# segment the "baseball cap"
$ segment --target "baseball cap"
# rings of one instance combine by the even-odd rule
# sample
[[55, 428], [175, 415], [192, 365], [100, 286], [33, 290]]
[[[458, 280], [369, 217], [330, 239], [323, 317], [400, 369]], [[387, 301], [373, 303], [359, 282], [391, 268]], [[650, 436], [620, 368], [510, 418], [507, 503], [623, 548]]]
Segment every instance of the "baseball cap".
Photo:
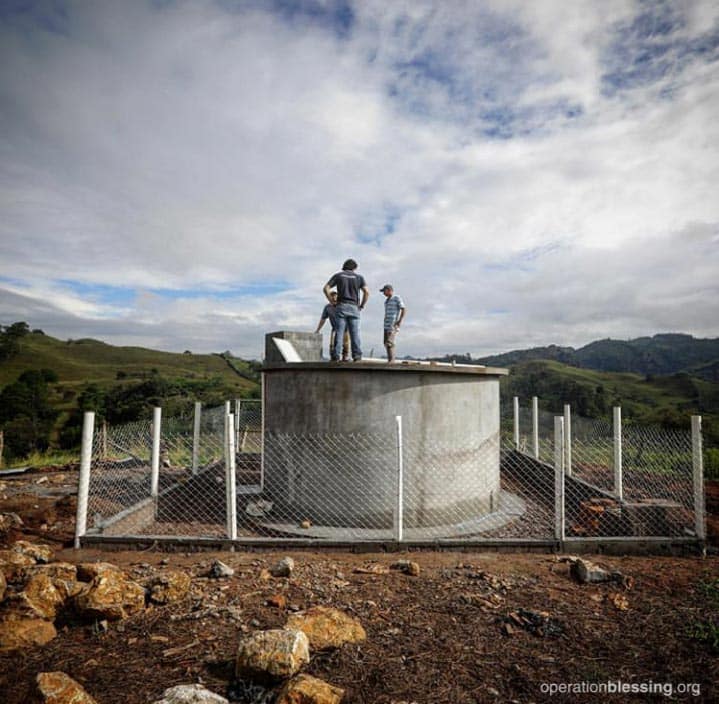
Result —
[[384, 284], [380, 289], [380, 290], [378, 291], [383, 292], [387, 289], [389, 289], [393, 290], [393, 286], [390, 284]]

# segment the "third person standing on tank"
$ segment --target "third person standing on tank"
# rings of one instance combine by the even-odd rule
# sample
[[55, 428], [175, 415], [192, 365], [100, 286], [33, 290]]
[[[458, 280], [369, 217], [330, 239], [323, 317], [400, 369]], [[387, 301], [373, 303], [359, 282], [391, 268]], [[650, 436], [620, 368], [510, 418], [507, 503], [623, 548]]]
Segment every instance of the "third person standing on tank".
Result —
[[402, 300], [399, 295], [395, 294], [392, 284], [385, 284], [379, 291], [385, 295], [385, 302], [384, 329], [383, 342], [387, 352], [387, 362], [391, 363], [395, 361], [395, 355], [396, 349], [395, 339], [406, 313], [406, 308]]

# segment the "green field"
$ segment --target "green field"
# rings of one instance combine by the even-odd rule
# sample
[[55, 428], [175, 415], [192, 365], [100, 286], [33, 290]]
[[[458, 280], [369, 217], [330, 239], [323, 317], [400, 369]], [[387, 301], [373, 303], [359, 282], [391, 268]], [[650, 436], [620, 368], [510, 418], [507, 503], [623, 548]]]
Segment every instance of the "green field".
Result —
[[510, 375], [502, 379], [501, 385], [503, 398], [507, 401], [513, 396], [519, 396], [525, 404], [533, 396], [539, 396], [541, 408], [556, 413], [562, 413], [563, 403], [569, 403], [577, 414], [592, 417], [611, 417], [611, 407], [622, 406], [622, 416], [625, 421], [641, 424], [656, 424], [671, 428], [688, 427], [693, 414], [702, 415], [705, 440], [712, 446], [719, 446], [719, 384], [682, 372], [664, 376], [643, 375], [631, 373], [603, 372], [575, 367], [551, 360], [533, 360], [510, 365]]
[[31, 333], [21, 339], [19, 353], [0, 363], [0, 388], [16, 380], [27, 369], [49, 369], [55, 372], [60, 380], [52, 388], [53, 402], [59, 409], [71, 406], [73, 396], [90, 383], [104, 389], [157, 378], [195, 382], [198, 389], [208, 385], [217, 391], [225, 391], [228, 398], [254, 396], [258, 387], [256, 376], [248, 362], [236, 359], [228, 360], [218, 354], [169, 353], [137, 347], [117, 347], [92, 339], [62, 341], [41, 333]]
[[[227, 400], [259, 397], [258, 364], [234, 358], [227, 353], [215, 354], [170, 353], [135, 347], [117, 347], [92, 339], [62, 341], [36, 331], [21, 335], [13, 341], [12, 350], [0, 359], [0, 427], [5, 433], [5, 458], [17, 460], [55, 448], [70, 449], [78, 444], [83, 410], [92, 410], [111, 423], [117, 424], [151, 416], [153, 406], [162, 406], [166, 417], [191, 412], [194, 402], [199, 401], [206, 406], [216, 406]], [[27, 382], [28, 374], [37, 373], [34, 381]], [[38, 382], [37, 376], [46, 377], [46, 381]]]

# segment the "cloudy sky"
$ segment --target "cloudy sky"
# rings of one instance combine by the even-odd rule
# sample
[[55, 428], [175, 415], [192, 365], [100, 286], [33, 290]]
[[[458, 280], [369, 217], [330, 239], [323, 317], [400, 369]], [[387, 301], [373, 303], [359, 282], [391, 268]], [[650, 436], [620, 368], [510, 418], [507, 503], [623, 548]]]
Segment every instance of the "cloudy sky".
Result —
[[0, 2], [0, 324], [23, 320], [61, 338], [95, 337], [116, 344], [200, 352], [229, 350], [243, 357], [260, 357], [265, 331], [314, 329], [323, 305], [321, 287], [348, 256], [357, 259], [372, 293], [362, 325], [365, 352], [381, 353], [382, 283], [392, 282], [408, 306], [398, 354], [427, 355], [468, 352], [479, 355], [551, 343], [579, 346], [594, 339], [682, 331], [702, 337], [719, 337], [719, 4], [714, 0], [637, 1], [631, 0], [165, 0]]

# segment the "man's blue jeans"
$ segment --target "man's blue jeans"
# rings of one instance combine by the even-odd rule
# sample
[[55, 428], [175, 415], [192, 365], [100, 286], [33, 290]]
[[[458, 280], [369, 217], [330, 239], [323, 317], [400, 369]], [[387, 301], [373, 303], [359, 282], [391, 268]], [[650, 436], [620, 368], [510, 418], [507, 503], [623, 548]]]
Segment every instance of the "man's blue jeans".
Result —
[[347, 329], [350, 335], [352, 356], [355, 361], [362, 358], [362, 354], [360, 336], [360, 311], [357, 305], [346, 303], [338, 303], [335, 311], [336, 323], [335, 345], [332, 354], [332, 359], [337, 361], [340, 357], [345, 330]]

